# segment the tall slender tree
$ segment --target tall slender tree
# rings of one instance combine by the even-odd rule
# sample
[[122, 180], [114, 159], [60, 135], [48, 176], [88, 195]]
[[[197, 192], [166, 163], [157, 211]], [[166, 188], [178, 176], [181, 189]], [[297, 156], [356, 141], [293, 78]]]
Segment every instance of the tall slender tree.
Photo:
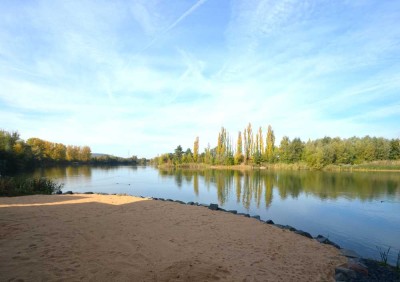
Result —
[[251, 160], [251, 156], [253, 152], [253, 136], [251, 123], [250, 122], [246, 128], [245, 127], [244, 134], [244, 154], [245, 162], [247, 163]]
[[275, 141], [275, 137], [271, 125], [268, 126], [268, 127], [266, 143], [266, 150], [265, 154], [266, 156], [266, 160], [269, 162], [273, 162], [274, 160]]
[[194, 140], [193, 155], [194, 162], [196, 162], [197, 163], [199, 159], [198, 160], [199, 153], [198, 155], [199, 151], [199, 137], [196, 137], [195, 142]]
[[261, 154], [264, 153], [264, 142], [263, 138], [262, 127], [260, 126], [258, 131], [259, 139], [259, 150]]
[[239, 164], [243, 161], [243, 157], [242, 140], [242, 135], [240, 131], [239, 130], [238, 137], [236, 145], [236, 150], [234, 160], [235, 164]]

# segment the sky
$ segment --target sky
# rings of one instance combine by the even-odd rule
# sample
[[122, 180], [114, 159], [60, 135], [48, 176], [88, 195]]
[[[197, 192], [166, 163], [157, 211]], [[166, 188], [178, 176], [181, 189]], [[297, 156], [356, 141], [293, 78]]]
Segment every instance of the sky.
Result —
[[150, 158], [166, 152], [172, 152], [179, 145], [192, 148], [195, 137], [199, 136], [201, 150], [209, 144], [215, 147], [221, 126], [226, 128], [235, 143], [238, 134], [250, 121], [254, 132], [261, 125], [265, 136], [267, 126], [271, 125], [275, 133], [277, 146], [283, 136], [305, 140], [328, 136], [346, 138], [354, 136], [381, 136], [387, 138], [400, 138], [400, 1], [336, 0], [305, 1], [289, 0], [274, 1], [264, 0], [190, 0], [172, 1], [150, 0], [117, 1], [23, 1], [0, 0], [0, 129], [19, 132], [23, 139], [34, 137], [70, 145], [89, 145], [94, 153], [107, 153], [125, 157], [133, 155]]

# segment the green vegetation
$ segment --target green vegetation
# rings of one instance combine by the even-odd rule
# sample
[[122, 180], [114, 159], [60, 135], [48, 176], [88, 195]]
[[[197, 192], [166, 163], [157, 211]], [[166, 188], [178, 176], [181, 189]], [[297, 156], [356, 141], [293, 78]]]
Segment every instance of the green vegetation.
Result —
[[22, 140], [17, 132], [8, 132], [0, 129], [0, 175], [7, 175], [17, 173], [35, 167], [35, 166], [60, 164], [79, 163], [86, 163], [102, 165], [135, 164], [145, 164], [147, 159], [138, 159], [135, 155], [131, 158], [122, 158], [106, 155], [92, 157], [91, 149], [87, 146], [74, 146], [51, 142], [37, 138], [31, 138], [26, 141]]
[[194, 155], [189, 147], [185, 152], [180, 145], [175, 149], [174, 153], [166, 153], [153, 159], [152, 162], [161, 166], [186, 166], [191, 163], [200, 164], [229, 166], [236, 165], [246, 165], [270, 168], [289, 167], [312, 169], [347, 170], [351, 169], [368, 170], [400, 170], [400, 139], [387, 139], [380, 137], [374, 137], [366, 136], [362, 138], [354, 137], [346, 139], [326, 137], [305, 142], [298, 138], [291, 139], [285, 135], [281, 140], [279, 146], [275, 146], [275, 136], [271, 126], [268, 126], [266, 139], [263, 139], [263, 132], [261, 126], [254, 136], [252, 126], [249, 122], [243, 133], [239, 131], [236, 146], [232, 141], [228, 132], [222, 127], [217, 139], [217, 147], [211, 148], [209, 143], [203, 153], [198, 154], [199, 142], [198, 136], [194, 143]]
[[60, 192], [63, 184], [58, 184], [49, 179], [43, 178], [35, 178], [13, 177], [0, 177], [0, 196], [18, 196], [38, 194], [50, 194]]
[[59, 143], [55, 143], [36, 138], [31, 138], [26, 141], [22, 140], [17, 132], [8, 132], [0, 129], [0, 175], [5, 175], [20, 172], [33, 167], [38, 164], [52, 164], [74, 162], [88, 162], [91, 158], [91, 149], [87, 146], [82, 146], [84, 147], [66, 145]]
[[123, 158], [110, 155], [103, 155], [99, 156], [92, 156], [91, 161], [90, 159], [90, 164], [95, 165], [111, 165], [109, 166], [118, 165], [137, 165], [135, 164], [142, 165], [146, 165], [147, 161], [145, 158], [140, 158], [140, 160], [137, 156], [133, 156], [130, 158]]

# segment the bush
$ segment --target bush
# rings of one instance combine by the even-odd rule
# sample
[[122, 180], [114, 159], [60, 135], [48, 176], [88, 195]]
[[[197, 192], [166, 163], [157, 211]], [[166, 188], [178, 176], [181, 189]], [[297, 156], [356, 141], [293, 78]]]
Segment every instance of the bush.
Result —
[[43, 178], [36, 178], [14, 177], [0, 177], [0, 196], [9, 196], [7, 197], [14, 196], [30, 195], [39, 194], [52, 194], [61, 191], [63, 184], [59, 184], [49, 179]]

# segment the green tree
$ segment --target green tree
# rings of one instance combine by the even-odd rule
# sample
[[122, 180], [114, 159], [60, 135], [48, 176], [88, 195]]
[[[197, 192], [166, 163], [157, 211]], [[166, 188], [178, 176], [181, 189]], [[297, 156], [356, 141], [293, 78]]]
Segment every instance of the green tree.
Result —
[[400, 140], [398, 139], [394, 139], [390, 140], [390, 146], [389, 159], [394, 160], [400, 159]]
[[266, 157], [265, 157], [268, 162], [273, 162], [274, 160], [275, 143], [275, 139], [274, 132], [272, 129], [271, 125], [268, 126], [268, 127], [266, 143], [266, 151], [265, 153]]
[[290, 162], [290, 141], [289, 137], [285, 136], [284, 136], [281, 141], [280, 143], [279, 150], [279, 161], [286, 163]]
[[182, 160], [183, 152], [181, 145], [178, 145], [174, 152], [174, 163], [179, 164], [180, 164]]
[[193, 162], [193, 155], [190, 148], [187, 148], [187, 149], [183, 155], [182, 160], [183, 163], [189, 163]]
[[289, 161], [292, 162], [297, 162], [301, 160], [302, 158], [303, 151], [304, 147], [304, 145], [300, 138], [295, 138], [290, 142], [289, 149]]

